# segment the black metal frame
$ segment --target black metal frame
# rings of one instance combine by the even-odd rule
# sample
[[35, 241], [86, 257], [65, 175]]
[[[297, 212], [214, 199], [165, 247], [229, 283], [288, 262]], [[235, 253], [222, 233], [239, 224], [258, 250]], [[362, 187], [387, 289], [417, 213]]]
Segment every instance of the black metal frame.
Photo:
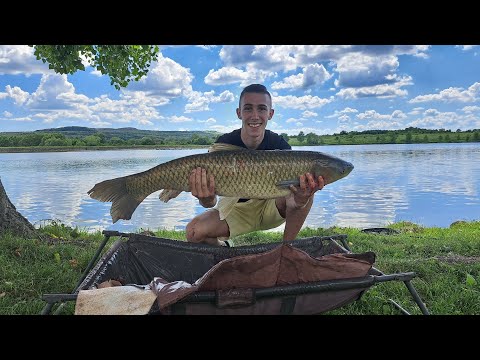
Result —
[[[385, 274], [372, 266], [372, 270], [369, 275], [359, 278], [322, 281], [265, 288], [255, 289], [254, 294], [255, 298], [263, 298], [279, 296], [293, 296], [311, 293], [364, 288], [367, 289], [375, 284], [390, 281], [401, 281], [405, 284], [413, 299], [425, 316], [430, 314], [411, 282], [411, 280], [417, 275], [413, 272], [389, 274]], [[84, 282], [96, 263], [101, 253], [111, 237], [120, 237], [103, 257], [106, 258], [116, 250], [122, 241], [121, 238], [129, 238], [130, 234], [116, 231], [103, 231], [104, 239], [82, 275], [75, 288], [71, 294], [43, 294], [42, 299], [47, 303], [40, 314], [44, 315], [48, 315], [56, 303], [61, 302], [54, 314], [57, 315], [62, 311], [66, 301], [75, 301], [84, 284]], [[215, 301], [218, 294], [214, 291], [204, 291], [206, 292], [194, 293], [179, 301], [180, 305], [187, 302], [194, 302], [198, 303]], [[351, 251], [346, 240], [346, 235], [336, 235], [335, 238], [341, 241], [344, 248], [349, 252]], [[393, 305], [405, 315], [410, 315], [406, 310], [393, 300], [389, 298], [389, 302]]]

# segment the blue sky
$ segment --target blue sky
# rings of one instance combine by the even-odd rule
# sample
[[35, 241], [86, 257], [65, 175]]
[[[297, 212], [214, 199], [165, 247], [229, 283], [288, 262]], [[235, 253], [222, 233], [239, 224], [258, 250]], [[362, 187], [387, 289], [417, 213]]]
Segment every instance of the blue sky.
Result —
[[67, 126], [108, 127], [112, 128], [129, 127], [152, 130], [214, 130], [224, 133], [240, 127], [241, 123], [235, 115], [240, 89], [251, 83], [264, 83], [272, 94], [275, 114], [266, 127], [278, 133], [298, 134], [301, 130], [305, 133], [332, 134], [343, 130], [400, 129], [411, 126], [435, 129], [480, 129], [480, 46], [464, 45], [347, 45], [303, 46], [299, 45], [161, 46], [158, 62], [152, 64], [148, 76], [120, 91], [110, 85], [110, 79], [89, 67], [72, 75], [57, 75], [33, 56], [33, 49], [25, 45], [0, 45], [0, 131], [26, 131]]

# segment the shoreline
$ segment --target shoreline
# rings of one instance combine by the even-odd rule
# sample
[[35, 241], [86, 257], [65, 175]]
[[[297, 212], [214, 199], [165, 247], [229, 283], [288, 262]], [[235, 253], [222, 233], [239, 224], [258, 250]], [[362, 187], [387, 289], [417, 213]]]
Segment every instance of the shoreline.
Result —
[[130, 147], [114, 146], [99, 146], [77, 147], [22, 147], [0, 148], [0, 153], [28, 153], [51, 152], [83, 152], [105, 150], [105, 151], [118, 150], [166, 150], [189, 149], [197, 149], [208, 148], [209, 145], [164, 145], [166, 146], [158, 145], [145, 145], [143, 146], [134, 146]]
[[[64, 147], [0, 147], [0, 154], [5, 153], [29, 153], [52, 152], [79, 152], [96, 151], [127, 150], [175, 150], [179, 149], [183, 150], [196, 149], [208, 149], [209, 145], [142, 145], [140, 146], [106, 146]], [[390, 143], [381, 144], [371, 143], [366, 143], [362, 144], [334, 144], [312, 145], [290, 145], [293, 146], [300, 146], [304, 147], [313, 146], [329, 146], [333, 145], [337, 146], [362, 145], [394, 145]], [[433, 143], [427, 142], [429, 143], [414, 143], [417, 144], [456, 144], [453, 142], [437, 142]], [[407, 144], [405, 143], [394, 143], [396, 145]], [[458, 144], [462, 143], [466, 142], [459, 142]]]

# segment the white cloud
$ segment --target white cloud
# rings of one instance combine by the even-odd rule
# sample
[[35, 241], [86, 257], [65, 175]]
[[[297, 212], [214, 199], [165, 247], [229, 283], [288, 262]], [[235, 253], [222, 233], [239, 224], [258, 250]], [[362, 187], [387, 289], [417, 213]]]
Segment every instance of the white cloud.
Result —
[[60, 75], [54, 74], [52, 75], [43, 75], [39, 85], [35, 92], [33, 92], [24, 105], [33, 110], [54, 110], [71, 108], [70, 107], [69, 99], [75, 101], [75, 94], [74, 96], [75, 88], [68, 80], [66, 75]]
[[273, 99], [274, 101], [274, 105], [277, 105], [281, 107], [288, 108], [304, 110], [310, 109], [319, 108], [333, 101], [333, 97], [326, 99], [321, 98], [317, 96], [306, 95], [299, 97], [289, 95], [287, 96], [277, 96]]
[[224, 67], [216, 71], [212, 69], [209, 72], [206, 76], [204, 80], [206, 84], [211, 85], [222, 85], [242, 82], [243, 81], [249, 78], [249, 74], [243, 70], [233, 67]]
[[190, 71], [190, 69], [184, 67], [171, 59], [163, 57], [164, 56], [159, 52], [158, 60], [152, 64], [148, 74], [137, 82], [131, 82], [128, 87], [123, 91], [127, 93], [130, 91], [142, 91], [150, 96], [154, 96], [172, 98], [182, 96], [185, 92], [192, 91], [191, 83], [194, 77]]
[[321, 85], [332, 77], [328, 72], [323, 65], [315, 64], [311, 64], [303, 68], [302, 73], [296, 75], [292, 75], [283, 79], [283, 81], [278, 82], [274, 82], [271, 86], [273, 90], [288, 89], [308, 89], [312, 87]]
[[466, 106], [461, 109], [461, 110], [465, 112], [466, 113], [472, 113], [478, 111], [480, 111], [480, 106]]
[[407, 85], [412, 85], [411, 77], [405, 77], [400, 80], [394, 83], [390, 84], [385, 84], [373, 86], [357, 88], [349, 88], [341, 89], [336, 95], [340, 97], [346, 99], [353, 99], [365, 97], [392, 98], [396, 97], [405, 96], [409, 93], [405, 90], [400, 88]]
[[193, 119], [183, 116], [171, 116], [169, 120], [170, 122], [174, 123], [178, 123], [189, 122], [193, 121]]
[[317, 113], [312, 111], [307, 110], [302, 113], [302, 116], [306, 118], [311, 117], [315, 117], [319, 115]]
[[13, 87], [13, 88], [9, 85], [7, 85], [5, 89], [6, 93], [5, 94], [9, 97], [13, 99], [15, 105], [20, 106], [24, 104], [26, 102], [30, 95], [29, 93], [22, 90], [18, 87]]
[[0, 45], [0, 75], [6, 74], [17, 75], [26, 75], [28, 76], [34, 74], [52, 74], [54, 71], [49, 69], [47, 64], [45, 64], [41, 61], [37, 60], [33, 54], [34, 52], [33, 48], [26, 45]]
[[477, 82], [472, 85], [466, 90], [463, 90], [463, 88], [454, 87], [450, 87], [441, 91], [436, 94], [432, 94], [420, 95], [410, 100], [409, 99], [409, 103], [416, 103], [437, 101], [444, 102], [473, 102], [477, 100], [480, 93], [480, 82]]
[[214, 103], [226, 103], [234, 101], [234, 95], [229, 91], [225, 91], [217, 96], [215, 95], [215, 91], [211, 91], [202, 93], [201, 92], [193, 91], [186, 92], [185, 96], [187, 97], [188, 102], [185, 106], [185, 112], [188, 113], [199, 111], [206, 111], [210, 110], [209, 104]]
[[466, 51], [467, 51], [471, 50], [477, 46], [479, 45], [457, 45], [454, 47], [461, 48], [461, 50]]

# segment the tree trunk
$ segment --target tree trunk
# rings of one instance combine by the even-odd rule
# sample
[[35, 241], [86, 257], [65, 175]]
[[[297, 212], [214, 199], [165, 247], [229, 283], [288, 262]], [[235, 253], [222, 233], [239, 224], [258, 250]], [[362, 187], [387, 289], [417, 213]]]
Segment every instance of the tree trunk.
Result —
[[24, 217], [18, 212], [16, 210], [15, 206], [11, 202], [8, 197], [2, 183], [0, 178], [0, 235], [6, 232], [10, 232], [14, 235], [23, 237], [24, 238], [38, 238], [38, 233], [34, 226]]

